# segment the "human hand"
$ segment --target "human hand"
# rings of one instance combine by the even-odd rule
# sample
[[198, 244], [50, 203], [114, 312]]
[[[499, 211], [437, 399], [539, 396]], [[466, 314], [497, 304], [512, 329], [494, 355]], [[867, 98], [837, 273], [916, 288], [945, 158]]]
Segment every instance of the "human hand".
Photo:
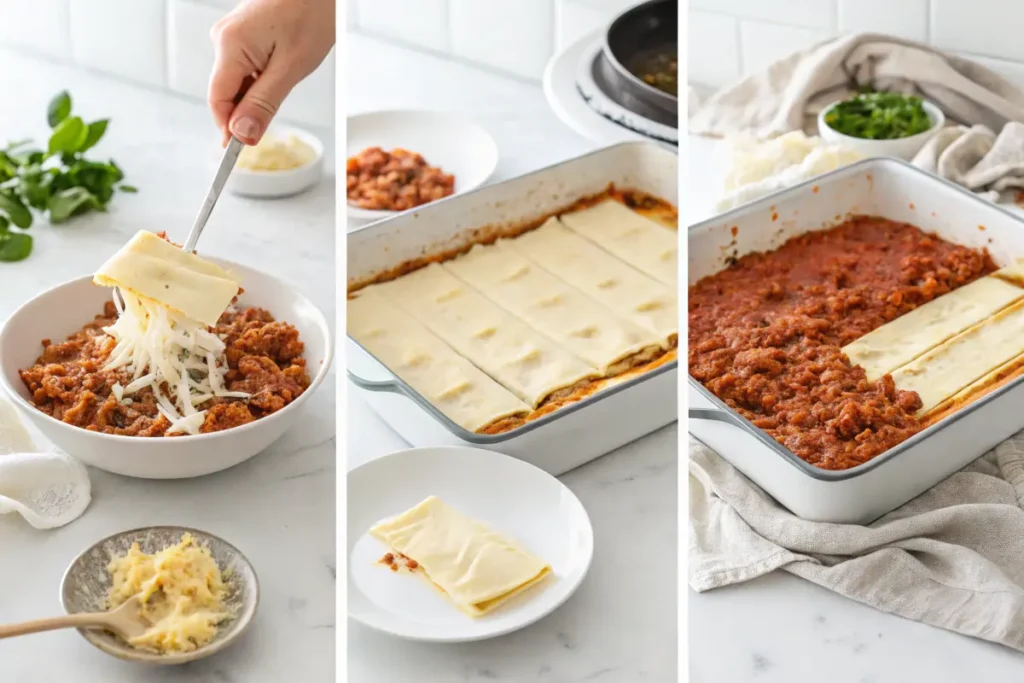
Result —
[[211, 33], [217, 54], [208, 90], [208, 102], [218, 127], [223, 131], [225, 143], [231, 134], [250, 146], [259, 142], [284, 99], [297, 84], [319, 66], [335, 43], [335, 0], [246, 0], [215, 24]]

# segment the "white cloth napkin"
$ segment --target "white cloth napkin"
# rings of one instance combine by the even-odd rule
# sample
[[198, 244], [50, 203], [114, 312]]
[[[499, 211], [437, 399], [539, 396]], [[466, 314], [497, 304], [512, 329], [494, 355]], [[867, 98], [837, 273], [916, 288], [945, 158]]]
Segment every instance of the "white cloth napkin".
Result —
[[17, 512], [31, 525], [38, 529], [49, 529], [66, 525], [81, 516], [91, 501], [91, 484], [86, 468], [75, 459], [59, 451], [41, 452], [37, 450], [14, 407], [4, 399], [0, 399], [0, 514]]
[[1010, 82], [983, 66], [967, 59], [945, 54], [929, 46], [884, 35], [860, 34], [837, 37], [775, 62], [766, 69], [712, 95], [699, 105], [688, 120], [690, 133], [723, 137], [748, 131], [761, 139], [801, 128], [812, 135], [816, 128], [816, 116], [825, 107], [854, 93], [858, 88], [869, 85], [879, 89], [919, 95], [937, 104], [951, 121], [969, 125], [981, 124], [992, 130], [1001, 130], [1008, 121], [1024, 121], [1024, 93]]
[[1024, 431], [912, 501], [867, 526], [810, 522], [794, 516], [708, 447], [690, 438], [689, 457], [690, 536], [688, 574], [690, 586], [700, 592], [752, 579], [780, 568], [879, 610], [1024, 651]]

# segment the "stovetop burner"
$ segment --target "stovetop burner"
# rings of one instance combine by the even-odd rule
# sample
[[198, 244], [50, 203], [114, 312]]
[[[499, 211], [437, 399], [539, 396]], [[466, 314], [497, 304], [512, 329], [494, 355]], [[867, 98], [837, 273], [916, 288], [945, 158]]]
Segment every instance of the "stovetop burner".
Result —
[[605, 57], [601, 43], [597, 41], [584, 55], [579, 65], [576, 82], [578, 92], [592, 110], [608, 120], [643, 136], [673, 145], [678, 145], [678, 118], [670, 113], [652, 106], [611, 85], [614, 81], [614, 69]]

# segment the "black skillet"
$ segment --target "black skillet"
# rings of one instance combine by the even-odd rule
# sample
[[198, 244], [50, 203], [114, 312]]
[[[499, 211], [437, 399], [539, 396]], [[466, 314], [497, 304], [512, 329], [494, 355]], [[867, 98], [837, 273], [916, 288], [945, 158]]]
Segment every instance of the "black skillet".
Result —
[[648, 0], [625, 11], [612, 22], [606, 32], [603, 49], [604, 55], [610, 67], [607, 74], [608, 85], [650, 107], [663, 111], [674, 120], [678, 117], [678, 97], [652, 86], [630, 71], [644, 56], [656, 51], [678, 51], [678, 0]]

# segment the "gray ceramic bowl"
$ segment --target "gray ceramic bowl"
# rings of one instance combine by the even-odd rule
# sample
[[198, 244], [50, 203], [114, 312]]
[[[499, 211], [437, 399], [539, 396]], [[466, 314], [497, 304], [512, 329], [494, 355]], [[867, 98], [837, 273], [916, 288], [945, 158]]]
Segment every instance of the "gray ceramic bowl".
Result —
[[117, 533], [98, 542], [75, 558], [64, 574], [61, 587], [61, 603], [68, 614], [106, 610], [106, 598], [111, 584], [107, 567], [113, 556], [125, 554], [133, 542], [138, 542], [142, 551], [152, 554], [179, 542], [183, 534], [190, 533], [197, 544], [207, 547], [223, 573], [229, 591], [226, 603], [235, 616], [219, 625], [217, 634], [210, 643], [189, 653], [157, 654], [133, 648], [109, 632], [97, 629], [79, 629], [79, 633], [92, 644], [106, 653], [124, 660], [164, 665], [185, 663], [209, 656], [232, 644], [250, 624], [259, 602], [259, 586], [255, 571], [239, 550], [218, 537], [200, 530], [185, 527], [162, 526], [135, 529]]

